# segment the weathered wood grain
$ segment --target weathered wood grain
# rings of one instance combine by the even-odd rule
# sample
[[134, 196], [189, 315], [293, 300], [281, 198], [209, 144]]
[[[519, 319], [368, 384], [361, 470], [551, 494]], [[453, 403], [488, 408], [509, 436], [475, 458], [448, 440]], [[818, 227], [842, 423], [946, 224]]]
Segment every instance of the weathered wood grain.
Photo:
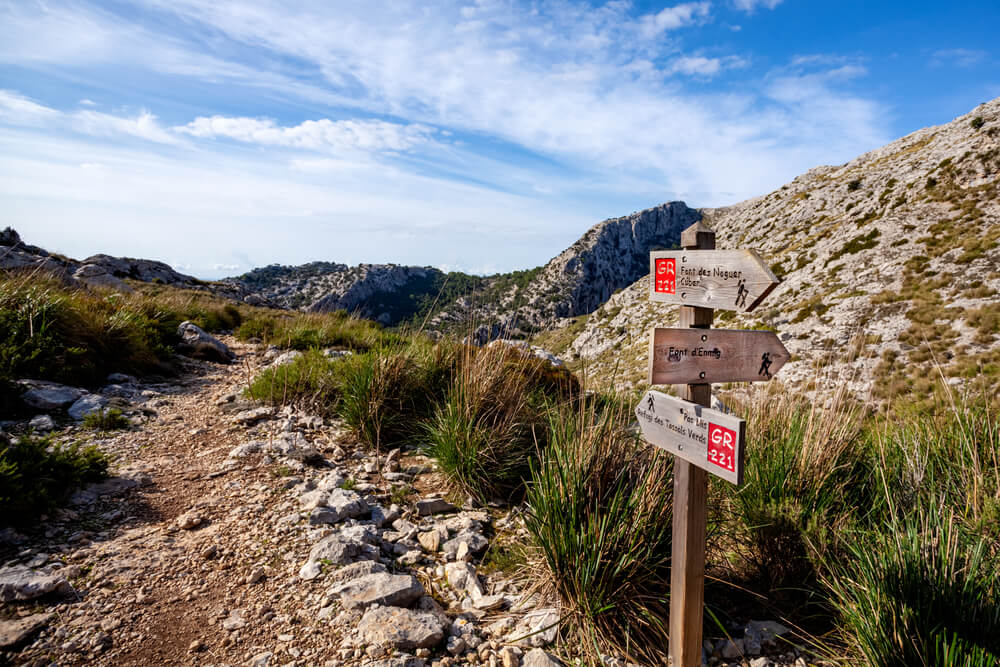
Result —
[[790, 358], [790, 354], [774, 333], [769, 331], [671, 328], [654, 328], [650, 337], [649, 370], [649, 382], [653, 385], [699, 383], [766, 381], [771, 379]]
[[648, 442], [711, 473], [736, 485], [741, 485], [743, 481], [745, 434], [745, 423], [743, 419], [650, 389], [643, 397], [635, 411], [643, 437]]
[[650, 300], [659, 302], [744, 312], [753, 311], [777, 285], [781, 282], [754, 250], [678, 250], [674, 251], [655, 251], [650, 253]]

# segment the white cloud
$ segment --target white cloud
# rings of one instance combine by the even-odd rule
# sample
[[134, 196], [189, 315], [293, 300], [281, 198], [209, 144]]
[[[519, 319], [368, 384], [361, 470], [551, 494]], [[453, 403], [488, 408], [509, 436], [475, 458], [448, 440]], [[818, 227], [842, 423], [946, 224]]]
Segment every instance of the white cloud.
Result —
[[750, 13], [755, 11], [757, 7], [763, 7], [769, 9], [773, 9], [784, 0], [732, 0], [733, 5], [738, 9]]
[[[808, 57], [776, 72], [756, 72], [737, 88], [687, 87], [685, 76], [707, 79], [749, 63], [741, 57], [684, 48], [685, 28], [712, 20], [709, 2], [688, 2], [639, 16], [630, 2], [591, 3], [574, 0], [532, 4], [494, 0], [408, 4], [301, 2], [293, 6], [262, 0], [141, 0], [125, 15], [81, 2], [25, 2], [0, 6], [0, 61], [44, 73], [66, 67], [78, 81], [93, 77], [109, 95], [98, 97], [108, 109], [116, 86], [134, 96], [129, 77], [139, 72], [154, 77], [170, 107], [147, 101], [150, 112], [57, 111], [31, 100], [17, 114], [0, 105], [5, 122], [125, 139], [133, 149], [187, 157], [142, 170], [142, 183], [133, 182], [123, 161], [94, 154], [99, 141], [75, 151], [74, 174], [82, 162], [106, 165], [92, 176], [117, 187], [99, 191], [114, 209], [121, 192], [133, 188], [148, 199], [123, 202], [122, 225], [144, 211], [170, 225], [168, 212], [210, 225], [214, 214], [231, 233], [240, 233], [236, 220], [307, 220], [316, 228], [364, 219], [390, 235], [408, 234], [416, 218], [460, 239], [487, 225], [478, 245], [457, 243], [465, 255], [422, 260], [480, 266], [492, 260], [505, 267], [520, 252], [494, 231], [513, 220], [526, 220], [531, 234], [555, 228], [567, 243], [592, 221], [641, 206], [681, 197], [696, 205], [722, 205], [765, 192], [820, 162], [840, 163], [887, 140], [887, 113], [876, 103], [850, 92], [852, 80], [865, 72], [860, 62]], [[65, 210], [61, 179], [45, 180], [47, 164], [33, 163], [34, 193], [48, 192], [50, 210]], [[333, 235], [321, 258], [354, 259], [385, 260], [390, 244], [359, 256], [359, 242], [341, 247]], [[225, 104], [205, 93], [208, 84], [233, 96]], [[203, 161], [240, 165], [194, 171]], [[777, 5], [741, 0], [743, 10]], [[443, 231], [434, 251], [451, 252]], [[96, 203], [87, 215], [98, 221], [105, 212]], [[565, 245], [547, 246], [552, 255]], [[162, 193], [152, 187], [162, 177]]]
[[647, 38], [654, 37], [666, 31], [678, 29], [706, 19], [709, 15], [711, 2], [689, 2], [666, 8], [654, 14], [645, 15], [641, 18], [642, 34]]
[[177, 132], [201, 138], [229, 138], [239, 141], [264, 145], [319, 150], [406, 151], [431, 140], [432, 129], [419, 124], [403, 125], [377, 120], [343, 120], [333, 121], [329, 119], [310, 120], [293, 127], [280, 127], [274, 120], [242, 117], [211, 116], [198, 118], [184, 126], [173, 128]]
[[949, 63], [959, 67], [971, 67], [980, 63], [987, 58], [988, 54], [986, 51], [961, 48], [934, 51], [932, 61], [932, 65], [939, 66]]
[[58, 115], [57, 111], [48, 107], [41, 105], [30, 99], [13, 91], [0, 89], [0, 120], [15, 124], [37, 124]]
[[701, 56], [683, 56], [673, 61], [669, 68], [670, 72], [706, 78], [710, 78], [718, 74], [724, 69], [730, 69], [743, 67], [747, 66], [747, 61], [740, 57], [732, 56], [721, 58], [708, 58]]

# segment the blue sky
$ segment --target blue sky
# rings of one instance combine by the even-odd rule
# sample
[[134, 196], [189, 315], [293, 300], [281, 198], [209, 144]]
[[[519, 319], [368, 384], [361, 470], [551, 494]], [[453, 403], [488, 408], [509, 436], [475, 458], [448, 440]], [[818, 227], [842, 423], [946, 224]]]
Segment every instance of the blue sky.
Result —
[[80, 258], [98, 252], [161, 259], [201, 277], [232, 275], [262, 264], [315, 261], [417, 263], [482, 273], [532, 267], [549, 260], [597, 221], [679, 198], [694, 206], [724, 205], [766, 193], [813, 166], [839, 163], [922, 127], [945, 122], [1000, 94], [1000, 4], [994, 2], [827, 2], [796, 0], [720, 0], [683, 3], [465, 0], [428, 3], [247, 0], [145, 0], [113, 2], [0, 0], [0, 225], [13, 225], [27, 241]]

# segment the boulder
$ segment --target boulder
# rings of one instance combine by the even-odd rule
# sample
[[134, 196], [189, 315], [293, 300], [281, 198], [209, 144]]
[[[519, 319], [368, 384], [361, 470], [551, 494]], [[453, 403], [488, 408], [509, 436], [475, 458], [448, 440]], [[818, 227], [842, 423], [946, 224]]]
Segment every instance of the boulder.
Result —
[[361, 639], [366, 644], [404, 650], [411, 650], [419, 648], [432, 648], [444, 639], [444, 629], [438, 618], [433, 613], [393, 607], [374, 607], [365, 613], [357, 627]]
[[80, 389], [54, 383], [29, 381], [20, 381], [19, 384], [30, 388], [21, 395], [24, 403], [31, 407], [45, 411], [62, 409], [72, 404], [82, 396], [84, 391]]
[[76, 420], [83, 420], [87, 415], [100, 412], [108, 403], [108, 399], [98, 394], [85, 394], [74, 402], [67, 410], [69, 416]]
[[92, 264], [84, 264], [77, 269], [73, 274], [73, 278], [79, 282], [91, 287], [96, 287], [112, 289], [121, 292], [133, 292], [132, 288], [123, 281], [107, 271], [107, 269], [101, 266]]
[[327, 497], [326, 506], [336, 513], [339, 521], [349, 518], [357, 518], [366, 514], [370, 511], [369, 507], [363, 498], [357, 493], [353, 491], [338, 488], [331, 491]]
[[55, 615], [51, 613], [39, 613], [16, 619], [0, 620], [0, 650], [14, 648], [25, 642], [33, 635], [47, 625]]
[[63, 576], [57, 573], [50, 573], [38, 570], [34, 570], [23, 565], [15, 565], [0, 569], [0, 601], [7, 602], [18, 600], [31, 600], [50, 593], [68, 594], [73, 592], [73, 588]]
[[408, 606], [417, 600], [424, 592], [423, 587], [417, 579], [411, 575], [394, 575], [387, 572], [376, 572], [339, 584], [331, 589], [330, 593], [339, 595], [341, 604], [345, 609], [363, 609], [375, 604], [385, 606]]
[[177, 346], [180, 353], [190, 357], [225, 363], [231, 363], [235, 358], [235, 354], [221, 341], [207, 333], [190, 321], [183, 321], [178, 328], [178, 334], [181, 339]]

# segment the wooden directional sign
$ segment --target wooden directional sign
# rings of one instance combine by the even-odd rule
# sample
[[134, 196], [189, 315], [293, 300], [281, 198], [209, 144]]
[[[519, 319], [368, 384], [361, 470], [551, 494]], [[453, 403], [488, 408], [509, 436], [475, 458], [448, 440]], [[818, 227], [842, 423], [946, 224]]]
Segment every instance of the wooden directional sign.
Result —
[[653, 390], [647, 392], [635, 410], [643, 436], [645, 440], [717, 476], [737, 485], [741, 485], [743, 481], [745, 430], [745, 423], [743, 419]]
[[649, 381], [651, 385], [762, 381], [770, 380], [791, 357], [774, 332], [749, 330], [655, 328], [651, 336], [649, 370]]
[[676, 250], [650, 252], [650, 300], [690, 306], [745, 312], [753, 311], [780, 282], [754, 250]]

